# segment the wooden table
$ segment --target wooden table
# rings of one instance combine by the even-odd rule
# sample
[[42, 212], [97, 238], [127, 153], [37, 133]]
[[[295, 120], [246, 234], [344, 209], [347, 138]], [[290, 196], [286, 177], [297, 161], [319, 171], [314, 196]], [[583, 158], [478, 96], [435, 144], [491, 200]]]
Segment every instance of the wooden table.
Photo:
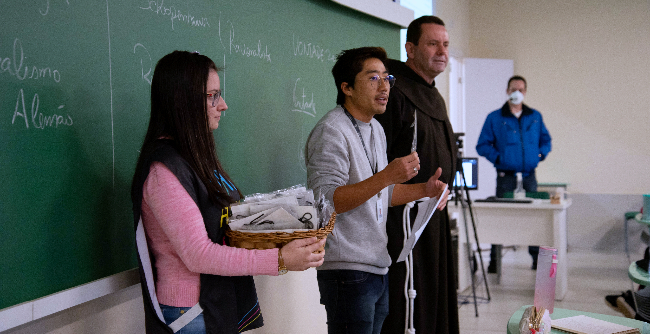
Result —
[[[567, 209], [571, 204], [571, 199], [567, 199], [558, 204], [551, 204], [549, 200], [535, 200], [531, 203], [473, 202], [472, 206], [476, 220], [476, 227], [480, 243], [515, 245], [528, 245], [551, 246], [558, 250], [558, 259], [556, 289], [555, 300], [562, 300], [566, 294], [568, 286], [567, 281], [568, 272], [567, 249], [567, 226], [566, 219]], [[461, 245], [465, 242], [463, 216], [460, 210], [460, 204], [456, 205], [451, 202], [448, 203], [450, 214], [457, 213], [459, 230], [459, 241]], [[467, 260], [466, 247], [459, 246], [459, 285], [463, 286], [461, 280], [468, 280], [462, 276], [469, 275], [467, 268], [463, 268]], [[470, 242], [474, 242], [473, 234], [470, 234]], [[468, 228], [472, 231], [471, 221]]]

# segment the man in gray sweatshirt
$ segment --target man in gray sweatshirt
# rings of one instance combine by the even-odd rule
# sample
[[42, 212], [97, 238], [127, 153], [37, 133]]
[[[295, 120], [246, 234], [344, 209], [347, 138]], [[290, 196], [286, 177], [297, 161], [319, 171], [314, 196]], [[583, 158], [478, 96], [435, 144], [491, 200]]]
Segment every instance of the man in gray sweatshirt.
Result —
[[443, 196], [439, 209], [445, 208], [448, 193], [442, 194], [445, 184], [437, 178], [442, 174], [440, 169], [425, 183], [406, 185], [402, 184], [418, 174], [419, 160], [416, 152], [388, 163], [386, 153], [386, 140], [383, 128], [373, 117], [385, 112], [390, 89], [395, 80], [387, 71], [384, 63], [388, 57], [382, 47], [365, 47], [343, 51], [339, 56], [332, 70], [338, 92], [337, 107], [326, 114], [313, 129], [307, 141], [305, 158], [307, 169], [308, 185], [317, 195], [321, 194], [334, 205], [337, 219], [333, 232], [328, 238], [324, 265], [318, 268], [317, 275], [322, 304], [326, 306], [328, 333], [379, 333], [384, 319], [388, 313], [388, 268], [392, 262], [387, 250], [386, 213], [388, 206], [399, 205], [425, 197]]

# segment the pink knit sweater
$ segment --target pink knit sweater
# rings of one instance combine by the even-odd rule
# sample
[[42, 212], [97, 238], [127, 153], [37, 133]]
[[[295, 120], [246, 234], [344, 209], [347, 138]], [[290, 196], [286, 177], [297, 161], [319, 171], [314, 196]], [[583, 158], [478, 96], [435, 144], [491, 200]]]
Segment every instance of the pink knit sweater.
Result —
[[155, 260], [155, 266], [157, 270], [156, 291], [159, 303], [179, 307], [190, 307], [198, 303], [200, 287], [200, 273], [228, 276], [263, 275], [278, 275], [278, 249], [258, 250], [249, 250], [220, 245], [212, 242], [208, 237], [200, 210], [173, 173], [163, 163], [155, 162], [150, 166], [150, 173], [143, 186], [142, 218], [150, 251]]

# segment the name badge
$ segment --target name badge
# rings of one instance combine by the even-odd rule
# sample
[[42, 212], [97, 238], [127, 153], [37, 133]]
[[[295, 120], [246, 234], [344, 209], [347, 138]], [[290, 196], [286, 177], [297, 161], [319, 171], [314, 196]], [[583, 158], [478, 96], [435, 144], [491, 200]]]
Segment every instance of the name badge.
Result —
[[383, 220], [383, 202], [380, 196], [377, 200], [376, 204], [377, 206], [377, 218], [379, 223], [381, 223]]

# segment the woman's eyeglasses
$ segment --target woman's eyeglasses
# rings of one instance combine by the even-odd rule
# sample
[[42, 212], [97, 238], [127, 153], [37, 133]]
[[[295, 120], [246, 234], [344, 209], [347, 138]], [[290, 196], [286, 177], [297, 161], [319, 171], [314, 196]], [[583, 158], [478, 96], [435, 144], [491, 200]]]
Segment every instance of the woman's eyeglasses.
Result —
[[208, 93], [207, 96], [208, 101], [211, 102], [212, 107], [215, 107], [217, 103], [217, 102], [221, 96], [221, 90], [217, 90], [216, 93]]

